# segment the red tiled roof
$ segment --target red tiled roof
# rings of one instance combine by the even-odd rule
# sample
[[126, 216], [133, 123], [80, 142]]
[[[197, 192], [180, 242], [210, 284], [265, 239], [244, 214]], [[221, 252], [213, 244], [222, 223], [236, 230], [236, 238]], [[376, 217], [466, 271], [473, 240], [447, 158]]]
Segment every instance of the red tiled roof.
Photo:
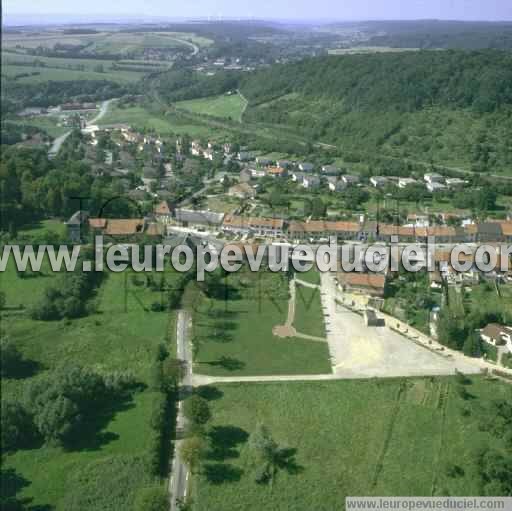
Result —
[[156, 206], [155, 210], [155, 214], [158, 215], [167, 215], [171, 214], [171, 210], [167, 201], [162, 201]]
[[107, 223], [107, 227], [104, 234], [111, 235], [129, 235], [134, 234], [141, 233], [145, 222], [141, 219], [109, 219]]
[[385, 277], [383, 274], [373, 273], [349, 272], [351, 273], [338, 272], [338, 279], [347, 285], [355, 287], [360, 287], [376, 289], [380, 290], [384, 289], [385, 283]]
[[108, 219], [100, 218], [90, 218], [89, 221], [89, 226], [94, 229], [102, 229], [106, 226], [107, 220]]

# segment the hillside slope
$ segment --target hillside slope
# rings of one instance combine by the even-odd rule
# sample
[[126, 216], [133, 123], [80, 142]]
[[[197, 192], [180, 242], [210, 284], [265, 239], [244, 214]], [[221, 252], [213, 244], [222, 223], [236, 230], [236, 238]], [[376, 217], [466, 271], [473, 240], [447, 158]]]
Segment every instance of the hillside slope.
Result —
[[409, 53], [321, 57], [271, 68], [241, 77], [240, 89], [249, 102], [244, 120], [291, 126], [310, 138], [340, 145], [344, 150], [360, 153], [379, 151], [383, 154], [457, 166], [469, 170], [512, 175], [512, 54], [497, 51], [464, 52], [458, 51], [426, 51]]

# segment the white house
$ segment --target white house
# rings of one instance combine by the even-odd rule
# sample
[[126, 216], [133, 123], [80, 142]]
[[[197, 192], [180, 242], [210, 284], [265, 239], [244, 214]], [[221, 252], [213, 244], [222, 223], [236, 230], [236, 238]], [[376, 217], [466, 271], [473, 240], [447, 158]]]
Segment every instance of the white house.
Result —
[[461, 189], [466, 185], [466, 181], [463, 180], [459, 178], [447, 178], [446, 181], [446, 185], [451, 189]]
[[441, 175], [437, 173], [427, 173], [425, 174], [424, 175], [424, 181], [428, 183], [443, 183], [445, 178]]
[[333, 165], [323, 165], [321, 168], [322, 173], [326, 174], [335, 175], [339, 173], [340, 171], [341, 170], [337, 167]]
[[304, 188], [309, 189], [318, 188], [320, 185], [320, 180], [318, 176], [312, 175], [304, 175], [302, 184]]
[[256, 163], [261, 166], [267, 166], [272, 164], [272, 160], [267, 158], [261, 157], [257, 157], [256, 159]]
[[358, 177], [360, 176], [347, 174], [342, 176], [342, 181], [347, 185], [354, 185], [359, 183], [360, 182], [360, 178]]
[[191, 151], [190, 151], [193, 156], [201, 156], [201, 155], [203, 151], [199, 141], [192, 141], [191, 146]]
[[386, 177], [382, 176], [372, 176], [370, 179], [370, 183], [376, 188], [381, 188], [387, 185], [388, 184], [388, 180]]
[[418, 181], [412, 178], [409, 178], [405, 177], [403, 178], [399, 178], [398, 183], [398, 187], [404, 189], [402, 188], [407, 188], [408, 186], [412, 186], [418, 184]]
[[512, 327], [502, 325], [495, 323], [490, 323], [483, 328], [480, 332], [482, 340], [492, 345], [497, 346], [505, 346], [509, 349], [507, 350], [512, 353]]
[[327, 179], [328, 190], [335, 192], [336, 191], [340, 191], [344, 190], [346, 186], [344, 182], [336, 177], [337, 176], [328, 176]]
[[310, 163], [302, 162], [298, 164], [299, 171], [300, 170], [304, 172], [312, 172], [314, 169], [314, 165]]
[[434, 182], [427, 182], [426, 186], [429, 192], [433, 193], [443, 191], [446, 189], [446, 185], [440, 182], [432, 181]]
[[266, 171], [262, 169], [252, 168], [249, 169], [249, 170], [251, 174], [251, 177], [256, 179], [260, 178], [265, 177], [266, 173]]
[[306, 175], [302, 172], [295, 171], [291, 173], [291, 177], [292, 181], [297, 183], [299, 184], [303, 184], [303, 180], [305, 176]]
[[203, 157], [208, 160], [213, 161], [214, 157], [214, 150], [211, 148], [209, 148], [203, 151]]

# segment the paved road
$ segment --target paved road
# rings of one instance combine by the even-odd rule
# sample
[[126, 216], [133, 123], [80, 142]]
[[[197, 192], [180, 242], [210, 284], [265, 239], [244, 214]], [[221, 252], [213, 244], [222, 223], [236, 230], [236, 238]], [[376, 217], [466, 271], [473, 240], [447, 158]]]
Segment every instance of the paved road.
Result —
[[54, 140], [51, 146], [48, 151], [48, 157], [51, 159], [55, 157], [58, 153], [62, 145], [67, 138], [71, 133], [71, 131], [68, 131], [62, 135], [54, 139]]
[[[178, 411], [176, 427], [177, 433], [184, 431], [186, 424], [186, 420], [183, 413], [182, 400], [192, 387], [192, 353], [190, 344], [188, 337], [190, 318], [186, 311], [180, 310], [177, 317], [177, 358], [183, 361], [185, 366], [185, 373], [181, 383], [180, 392], [180, 399], [178, 403]], [[178, 502], [184, 502], [187, 494], [189, 471], [180, 456], [180, 449], [182, 440], [178, 439], [175, 443], [174, 455], [171, 468], [171, 475], [168, 486], [170, 498], [170, 503], [171, 511], [176, 511], [178, 508]]]
[[[51, 146], [48, 151], [48, 155], [50, 159], [54, 158], [58, 153], [62, 145], [71, 133], [71, 130], [56, 138], [55, 138]], [[107, 113], [110, 103], [115, 100], [114, 98], [102, 102], [99, 113], [92, 119], [87, 122], [86, 125], [89, 126], [94, 124], [98, 121]]]
[[99, 113], [93, 118], [88, 121], [87, 121], [86, 125], [88, 126], [96, 124], [107, 112], [110, 105], [110, 104], [118, 98], [111, 98], [113, 99], [106, 100], [101, 103]]

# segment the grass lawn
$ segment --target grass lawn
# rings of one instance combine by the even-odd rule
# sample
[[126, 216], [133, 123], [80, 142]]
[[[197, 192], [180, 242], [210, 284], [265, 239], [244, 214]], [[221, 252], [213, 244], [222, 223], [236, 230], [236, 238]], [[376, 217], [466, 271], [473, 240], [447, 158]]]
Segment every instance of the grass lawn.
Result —
[[314, 265], [311, 269], [305, 272], [299, 272], [297, 271], [295, 275], [297, 279], [316, 285], [320, 285], [320, 274], [318, 270]]
[[[139, 381], [147, 383], [157, 344], [166, 342], [172, 354], [174, 350], [175, 312], [150, 312], [151, 303], [161, 300], [161, 295], [145, 286], [135, 286], [129, 273], [113, 273], [108, 275], [97, 295], [97, 312], [81, 319], [45, 322], [31, 320], [27, 314], [4, 311], [2, 318], [2, 333], [12, 339], [25, 357], [39, 365], [34, 373], [21, 379], [2, 379], [2, 397], [13, 399], [21, 397], [30, 380], [39, 378], [45, 371], [50, 371], [59, 364], [72, 363], [92, 368], [98, 372], [125, 371], [132, 373]], [[4, 457], [5, 469], [15, 470], [18, 476], [26, 480], [16, 497], [31, 499], [31, 505], [47, 506], [51, 509], [67, 511], [74, 509], [130, 509], [136, 489], [152, 481], [142, 460], [149, 446], [152, 392], [148, 389], [135, 393], [131, 400], [117, 404], [103, 415], [95, 418], [95, 425], [90, 434], [83, 435], [84, 446], [68, 450], [59, 447], [41, 446], [28, 450], [21, 450]], [[19, 278], [10, 266], [2, 275], [2, 290], [6, 291], [8, 306], [20, 302], [29, 305], [41, 296], [51, 277]], [[119, 492], [111, 495], [101, 494], [105, 486], [103, 477], [117, 482], [107, 487], [119, 488]], [[77, 495], [84, 494], [84, 484], [92, 500], [86, 504], [76, 504]], [[176, 275], [171, 269], [165, 273], [165, 279], [171, 283]]]
[[[455, 389], [457, 384], [453, 378], [431, 378], [427, 379], [383, 380], [256, 384], [230, 384], [216, 386], [218, 399], [211, 400], [214, 451], [206, 458], [200, 473], [192, 479], [192, 498], [194, 511], [208, 511], [213, 509], [255, 511], [270, 509], [277, 511], [344, 510], [344, 497], [356, 495], [390, 496], [395, 495], [481, 495], [476, 452], [479, 448], [504, 450], [503, 441], [479, 429], [480, 405], [485, 406], [487, 400], [509, 396], [510, 388], [505, 384], [476, 378], [466, 387], [474, 398], [464, 402]], [[248, 437], [259, 421], [266, 426], [277, 443], [290, 449], [292, 460], [276, 476], [272, 485], [259, 485], [254, 481], [255, 457], [248, 444]], [[446, 467], [449, 462], [464, 468], [464, 476], [451, 478], [446, 475]], [[464, 418], [461, 413], [462, 406], [471, 406], [472, 413]]]
[[32, 225], [26, 226], [19, 230], [18, 234], [23, 237], [27, 236], [32, 237], [39, 237], [49, 232], [57, 234], [60, 236], [65, 236], [67, 231], [66, 226], [62, 220], [56, 219], [49, 219], [45, 220], [42, 220]]
[[183, 101], [176, 103], [176, 107], [195, 113], [241, 121], [241, 116], [245, 106], [245, 102], [239, 94], [232, 94], [230, 95], [223, 95], [212, 97]]
[[325, 337], [326, 333], [320, 296], [320, 290], [300, 285], [296, 285], [296, 297], [294, 325], [298, 332], [318, 337]]
[[275, 337], [272, 333], [272, 328], [276, 325], [283, 324], [287, 315], [288, 284], [286, 276], [282, 273], [275, 274], [261, 270], [256, 273], [241, 270], [228, 276], [226, 287], [214, 298], [208, 298], [195, 286], [193, 293], [195, 297], [189, 300], [193, 305], [193, 340], [196, 347], [195, 372], [213, 375], [224, 375], [302, 374], [330, 373], [327, 344], [292, 338], [283, 339]]
[[58, 137], [66, 132], [71, 128], [63, 126], [58, 126], [58, 119], [54, 117], [44, 116], [46, 117], [38, 116], [32, 116], [34, 117], [25, 118], [22, 120], [9, 120], [9, 124], [10, 123], [23, 126], [33, 126], [39, 128], [43, 130], [49, 135], [54, 138]]
[[153, 129], [161, 135], [183, 134], [187, 134], [194, 137], [205, 137], [216, 140], [226, 134], [222, 130], [210, 128], [203, 124], [195, 124], [187, 120], [183, 120], [178, 116], [170, 113], [165, 115], [158, 113], [153, 113], [141, 106], [121, 108], [117, 105], [113, 105], [105, 116], [100, 120], [98, 124], [103, 125], [119, 123], [126, 123], [131, 125], [134, 129], [141, 130], [145, 128]]
[[487, 315], [491, 316], [497, 314], [501, 315], [506, 325], [512, 320], [512, 286], [508, 285], [500, 285], [498, 294], [493, 284], [489, 282], [483, 282], [464, 290], [464, 292], [457, 292], [453, 287], [449, 291], [449, 304], [452, 311], [460, 317], [472, 311], [477, 311], [483, 315]]

